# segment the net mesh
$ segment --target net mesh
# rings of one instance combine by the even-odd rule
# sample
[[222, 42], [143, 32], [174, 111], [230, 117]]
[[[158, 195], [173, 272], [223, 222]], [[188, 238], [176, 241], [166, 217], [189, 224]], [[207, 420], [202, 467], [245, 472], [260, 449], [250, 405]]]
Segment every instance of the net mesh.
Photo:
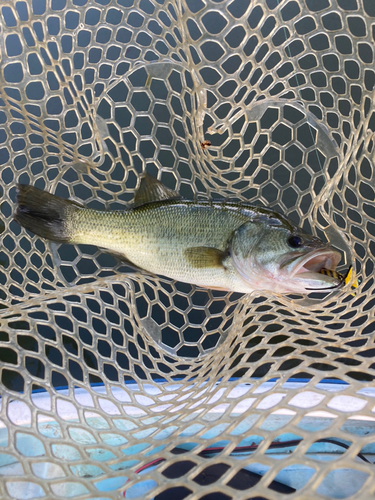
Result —
[[[373, 272], [375, 251], [374, 166], [374, 56], [375, 10], [372, 0], [46, 0], [3, 2], [1, 7], [0, 120], [1, 207], [0, 454], [0, 498], [156, 498], [223, 499], [280, 498], [275, 481], [296, 489], [293, 498], [367, 498], [374, 493], [373, 467], [356, 456], [361, 452], [370, 457], [374, 451], [375, 412], [373, 382], [375, 375]], [[17, 182], [30, 184], [97, 209], [130, 208], [142, 172], [146, 170], [188, 199], [222, 197], [264, 205], [285, 214], [305, 229], [332, 243], [343, 253], [339, 271], [353, 265], [361, 283], [355, 291], [349, 286], [329, 295], [282, 296], [260, 293], [245, 296], [207, 290], [129, 269], [123, 262], [95, 247], [50, 244], [19, 227], [13, 219]], [[237, 481], [244, 469], [259, 474], [253, 483]], [[298, 439], [300, 444], [274, 450], [271, 442]], [[252, 453], [232, 454], [235, 446], [255, 445]], [[348, 448], [316, 442], [320, 438], [336, 439]], [[218, 445], [224, 450], [203, 457], [201, 450]], [[158, 458], [165, 461], [140, 469]], [[189, 451], [176, 455], [176, 447]]]

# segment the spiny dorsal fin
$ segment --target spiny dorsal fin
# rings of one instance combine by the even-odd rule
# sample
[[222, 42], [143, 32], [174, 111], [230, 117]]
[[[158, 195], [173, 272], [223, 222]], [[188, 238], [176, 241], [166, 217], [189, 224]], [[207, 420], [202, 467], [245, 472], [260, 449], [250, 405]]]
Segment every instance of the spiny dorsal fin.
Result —
[[135, 194], [134, 203], [134, 208], [150, 203], [166, 200], [171, 200], [180, 199], [181, 197], [178, 192], [168, 188], [158, 180], [147, 173], [144, 173], [140, 183], [140, 186], [138, 190]]
[[208, 247], [189, 247], [183, 252], [187, 260], [192, 267], [200, 269], [205, 268], [214, 268], [223, 267], [223, 261], [227, 254], [220, 250], [214, 248]]

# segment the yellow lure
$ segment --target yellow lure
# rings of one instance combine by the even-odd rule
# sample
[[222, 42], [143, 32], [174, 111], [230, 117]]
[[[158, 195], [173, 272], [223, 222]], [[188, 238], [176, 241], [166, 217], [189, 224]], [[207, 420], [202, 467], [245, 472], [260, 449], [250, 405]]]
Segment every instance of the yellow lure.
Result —
[[[339, 279], [347, 285], [351, 280], [353, 276], [353, 267], [351, 266], [345, 276], [335, 271], [323, 268], [320, 271], [321, 274], [324, 274], [331, 277]], [[352, 284], [352, 288], [357, 288], [359, 284], [357, 279]]]
[[[353, 267], [351, 266], [348, 271], [345, 277], [345, 284], [348, 284], [352, 278], [353, 272]], [[352, 284], [352, 288], [357, 288], [359, 284], [357, 278]]]

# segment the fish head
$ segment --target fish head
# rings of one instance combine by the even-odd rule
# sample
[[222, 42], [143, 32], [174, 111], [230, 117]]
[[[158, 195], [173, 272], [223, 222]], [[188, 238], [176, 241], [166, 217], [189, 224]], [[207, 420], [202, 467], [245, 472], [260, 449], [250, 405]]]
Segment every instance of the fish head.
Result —
[[341, 258], [340, 253], [323, 241], [309, 234], [280, 215], [276, 217], [264, 217], [257, 221], [246, 223], [235, 231], [232, 238], [229, 251], [232, 259], [234, 269], [247, 284], [254, 290], [266, 290], [281, 293], [310, 293], [314, 291], [326, 291], [337, 288], [343, 284], [341, 278], [329, 276], [320, 273], [321, 269], [335, 270]]

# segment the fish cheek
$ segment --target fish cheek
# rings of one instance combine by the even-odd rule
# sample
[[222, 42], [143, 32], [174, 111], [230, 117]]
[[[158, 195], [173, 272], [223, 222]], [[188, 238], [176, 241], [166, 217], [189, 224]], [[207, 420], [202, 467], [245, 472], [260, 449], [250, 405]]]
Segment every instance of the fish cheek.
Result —
[[231, 246], [234, 267], [244, 280], [251, 283], [256, 282], [260, 285], [269, 287], [271, 283], [280, 280], [280, 274], [279, 269], [281, 257], [291, 249], [287, 247], [286, 241], [288, 233], [283, 227], [278, 227], [270, 226], [264, 223], [246, 223], [235, 232], [232, 239]]
[[229, 248], [233, 257], [239, 259], [246, 260], [257, 252], [253, 251], [256, 249], [264, 233], [264, 223], [258, 222], [250, 222], [244, 224], [234, 231], [231, 238]]
[[276, 276], [280, 270], [280, 263], [284, 262], [288, 258], [293, 259], [299, 251], [299, 249], [293, 249], [288, 245], [287, 240], [289, 233], [283, 228], [277, 228], [267, 227], [254, 250], [254, 257], [259, 267], [270, 273], [272, 275]]
[[258, 245], [262, 238], [264, 233], [264, 223], [256, 222], [250, 222], [244, 224], [237, 229], [233, 234], [230, 242], [229, 249], [235, 271], [240, 275], [243, 280], [252, 285], [257, 284], [261, 279], [257, 263]]

